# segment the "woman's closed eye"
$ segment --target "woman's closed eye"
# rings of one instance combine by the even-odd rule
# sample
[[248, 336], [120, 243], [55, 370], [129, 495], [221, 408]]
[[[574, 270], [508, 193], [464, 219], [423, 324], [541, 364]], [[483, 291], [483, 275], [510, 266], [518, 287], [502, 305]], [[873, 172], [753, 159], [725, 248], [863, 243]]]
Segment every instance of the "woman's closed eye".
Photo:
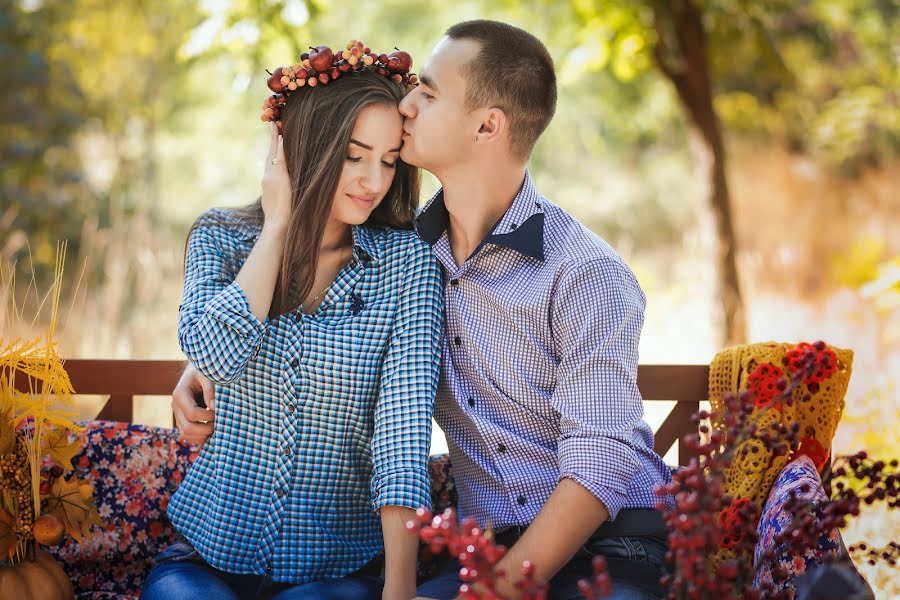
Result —
[[[355, 163], [359, 163], [364, 159], [361, 157], [346, 156], [346, 160]], [[386, 161], [382, 161], [383, 165], [389, 168], [396, 168], [396, 163]]]

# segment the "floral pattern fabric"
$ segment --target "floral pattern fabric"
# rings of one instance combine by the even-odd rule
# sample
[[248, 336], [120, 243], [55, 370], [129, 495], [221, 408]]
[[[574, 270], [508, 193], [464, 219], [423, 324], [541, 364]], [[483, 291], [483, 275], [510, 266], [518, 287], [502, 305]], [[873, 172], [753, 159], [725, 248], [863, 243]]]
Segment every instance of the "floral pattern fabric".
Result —
[[164, 513], [171, 495], [183, 478], [188, 466], [197, 456], [198, 449], [178, 440], [178, 430], [125, 423], [104, 421], [90, 421], [83, 424], [87, 429], [71, 437], [81, 436], [86, 442], [72, 461], [76, 475], [93, 483], [94, 501], [105, 527], [93, 529], [91, 537], [79, 543], [67, 535], [62, 544], [49, 549], [70, 576], [78, 599], [136, 598], [155, 556], [175, 540], [175, 532]]
[[[777, 478], [764, 506], [757, 531], [760, 537], [754, 553], [754, 564], [760, 564], [764, 553], [774, 545], [776, 536], [789, 528], [792, 518], [791, 514], [785, 510], [785, 505], [790, 499], [792, 493], [817, 505], [824, 503], [827, 499], [817, 468], [809, 456], [801, 455], [783, 469]], [[846, 553], [838, 530], [835, 529], [825, 533], [820, 537], [816, 546], [801, 556], [787, 554], [782, 545], [775, 546], [775, 561], [763, 562], [754, 580], [754, 586], [757, 587], [764, 582], [771, 582], [775, 584], [775, 590], [779, 591], [787, 587], [794, 589], [793, 582], [811, 567], [842, 556]], [[789, 574], [784, 581], [773, 580], [773, 568], [776, 564], [781, 567]]]

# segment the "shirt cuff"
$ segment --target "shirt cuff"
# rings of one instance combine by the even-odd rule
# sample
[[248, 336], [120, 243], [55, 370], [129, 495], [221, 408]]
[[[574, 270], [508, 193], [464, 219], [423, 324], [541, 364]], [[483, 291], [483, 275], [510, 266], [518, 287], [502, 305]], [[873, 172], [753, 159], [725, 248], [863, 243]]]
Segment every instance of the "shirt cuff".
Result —
[[226, 287], [207, 304], [206, 311], [211, 317], [230, 328], [240, 335], [246, 338], [255, 337], [260, 337], [265, 333], [266, 323], [261, 322], [252, 312], [248, 297], [236, 280]]
[[608, 509], [610, 521], [615, 519], [619, 512], [627, 503], [627, 490], [638, 468], [637, 456], [633, 449], [623, 441], [607, 437], [574, 437], [561, 440], [559, 447], [560, 481], [567, 477], [577, 482], [594, 495]]
[[377, 511], [385, 506], [399, 506], [416, 509], [424, 507], [430, 510], [432, 506], [430, 480], [425, 474], [421, 475], [406, 473], [397, 473], [382, 478], [374, 482], [372, 488], [373, 494], [372, 501], [373, 509]]

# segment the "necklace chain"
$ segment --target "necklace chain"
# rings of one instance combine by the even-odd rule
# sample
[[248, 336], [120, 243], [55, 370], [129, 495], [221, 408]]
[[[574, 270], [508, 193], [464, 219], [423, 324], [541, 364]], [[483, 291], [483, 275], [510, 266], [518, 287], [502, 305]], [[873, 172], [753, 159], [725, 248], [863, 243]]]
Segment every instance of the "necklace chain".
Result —
[[[315, 305], [317, 301], [325, 295], [331, 288], [333, 284], [333, 280], [320, 293], [313, 297], [309, 303], [309, 305]], [[345, 248], [342, 248], [340, 257], [339, 262], [339, 270], [343, 268], [344, 264], [344, 258]], [[301, 305], [300, 308], [302, 311], [306, 312], [305, 305]]]

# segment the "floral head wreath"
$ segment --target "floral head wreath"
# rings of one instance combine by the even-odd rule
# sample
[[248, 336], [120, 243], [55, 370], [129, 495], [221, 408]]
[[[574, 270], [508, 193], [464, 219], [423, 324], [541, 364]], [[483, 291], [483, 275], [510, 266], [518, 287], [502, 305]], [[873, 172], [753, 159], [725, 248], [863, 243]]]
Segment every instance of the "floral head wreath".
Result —
[[418, 85], [418, 78], [415, 73], [410, 73], [412, 59], [409, 53], [398, 49], [388, 54], [376, 54], [361, 41], [351, 40], [343, 51], [335, 52], [328, 46], [310, 47], [310, 52], [301, 54], [301, 62], [288, 66], [275, 68], [270, 74], [267, 85], [274, 93], [264, 101], [261, 120], [274, 122], [280, 131], [282, 126], [281, 113], [288, 96], [299, 88], [306, 86], [326, 85], [351, 71], [371, 70], [409, 89]]

